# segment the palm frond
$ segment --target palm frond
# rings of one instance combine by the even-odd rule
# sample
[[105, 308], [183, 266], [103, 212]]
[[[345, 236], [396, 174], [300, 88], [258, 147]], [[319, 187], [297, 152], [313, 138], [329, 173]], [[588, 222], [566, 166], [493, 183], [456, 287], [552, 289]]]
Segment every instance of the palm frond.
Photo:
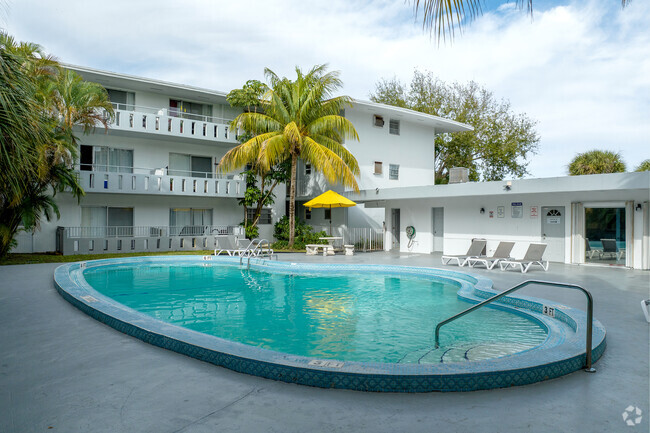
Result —
[[327, 147], [320, 144], [315, 141], [310, 137], [305, 137], [301, 150], [301, 158], [311, 163], [314, 168], [323, 174], [326, 179], [332, 184], [340, 183], [345, 186], [353, 188], [357, 193], [359, 190], [354, 173], [341, 157]]
[[258, 135], [228, 151], [222, 158], [219, 163], [219, 170], [223, 173], [228, 173], [241, 168], [246, 165], [254, 163], [257, 161], [263, 142], [270, 139], [275, 136], [282, 133], [275, 131]]

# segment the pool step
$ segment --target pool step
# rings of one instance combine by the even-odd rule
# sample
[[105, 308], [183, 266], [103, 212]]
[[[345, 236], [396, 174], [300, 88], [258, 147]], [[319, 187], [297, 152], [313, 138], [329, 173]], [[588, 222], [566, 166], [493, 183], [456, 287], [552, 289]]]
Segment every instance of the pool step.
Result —
[[427, 348], [423, 348], [410, 352], [403, 357], [400, 363], [417, 363], [421, 364], [446, 363], [452, 363], [472, 361], [477, 361], [505, 356], [529, 349], [529, 345], [513, 342], [500, 342], [496, 343], [467, 343], [443, 347], [436, 349], [432, 347]]

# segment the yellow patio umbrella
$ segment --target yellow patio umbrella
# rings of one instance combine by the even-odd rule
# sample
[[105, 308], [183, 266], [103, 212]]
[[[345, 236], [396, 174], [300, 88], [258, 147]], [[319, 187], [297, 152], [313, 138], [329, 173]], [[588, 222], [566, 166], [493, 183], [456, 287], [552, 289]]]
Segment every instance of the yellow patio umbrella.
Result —
[[[356, 206], [356, 203], [349, 199], [329, 189], [328, 191], [318, 196], [304, 204], [303, 206], [310, 208], [330, 208], [328, 209], [336, 208], [349, 207]], [[330, 237], [332, 232], [331, 229], [331, 211], [330, 214]]]

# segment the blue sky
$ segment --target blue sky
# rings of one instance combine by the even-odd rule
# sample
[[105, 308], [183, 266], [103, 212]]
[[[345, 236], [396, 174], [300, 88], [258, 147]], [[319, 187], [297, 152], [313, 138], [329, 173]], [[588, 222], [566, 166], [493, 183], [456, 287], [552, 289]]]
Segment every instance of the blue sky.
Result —
[[514, 112], [523, 112], [538, 122], [537, 131], [541, 137], [539, 154], [532, 157], [529, 170], [534, 177], [565, 176], [568, 162], [576, 153], [594, 149], [619, 151], [631, 170], [650, 155], [650, 32], [647, 24], [650, 13], [650, 1], [634, 0], [622, 11], [619, 0], [549, 1], [536, 0], [533, 19], [523, 10], [496, 0], [485, 1], [484, 14], [466, 27], [451, 43], [436, 43], [413, 16], [412, 3], [400, 0], [307, 2], [303, 0], [274, 0], [251, 2], [196, 0], [170, 0], [146, 1], [114, 0], [100, 4], [81, 0], [7, 0], [0, 25], [19, 40], [36, 42], [64, 62], [226, 91], [242, 85], [247, 79], [263, 79], [263, 68], [269, 67], [281, 75], [291, 76], [295, 64], [305, 68], [328, 62], [331, 68], [340, 71], [345, 85], [343, 92], [358, 99], [367, 99], [379, 79], [395, 77], [408, 83], [415, 69], [430, 71], [447, 82], [475, 80], [499, 97], [510, 101]]

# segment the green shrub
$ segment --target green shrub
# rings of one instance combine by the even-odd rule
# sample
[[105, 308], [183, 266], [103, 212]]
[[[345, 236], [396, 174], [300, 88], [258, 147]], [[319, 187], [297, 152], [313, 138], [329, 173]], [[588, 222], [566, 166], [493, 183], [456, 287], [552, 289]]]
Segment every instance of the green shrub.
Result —
[[[256, 225], [250, 225], [245, 227], [245, 234], [246, 238], [251, 240], [259, 237], [259, 227]], [[241, 225], [239, 226], [244, 226], [244, 222], [243, 222], [239, 224]]]
[[[310, 244], [326, 244], [327, 241], [318, 238], [327, 236], [326, 231], [314, 232], [311, 226], [300, 220], [296, 220], [294, 246], [295, 249], [305, 249], [305, 245]], [[283, 216], [274, 226], [274, 236], [278, 241], [272, 245], [274, 249], [286, 249], [288, 245], [289, 235], [289, 219], [287, 216]], [[284, 248], [280, 247], [284, 244]]]

